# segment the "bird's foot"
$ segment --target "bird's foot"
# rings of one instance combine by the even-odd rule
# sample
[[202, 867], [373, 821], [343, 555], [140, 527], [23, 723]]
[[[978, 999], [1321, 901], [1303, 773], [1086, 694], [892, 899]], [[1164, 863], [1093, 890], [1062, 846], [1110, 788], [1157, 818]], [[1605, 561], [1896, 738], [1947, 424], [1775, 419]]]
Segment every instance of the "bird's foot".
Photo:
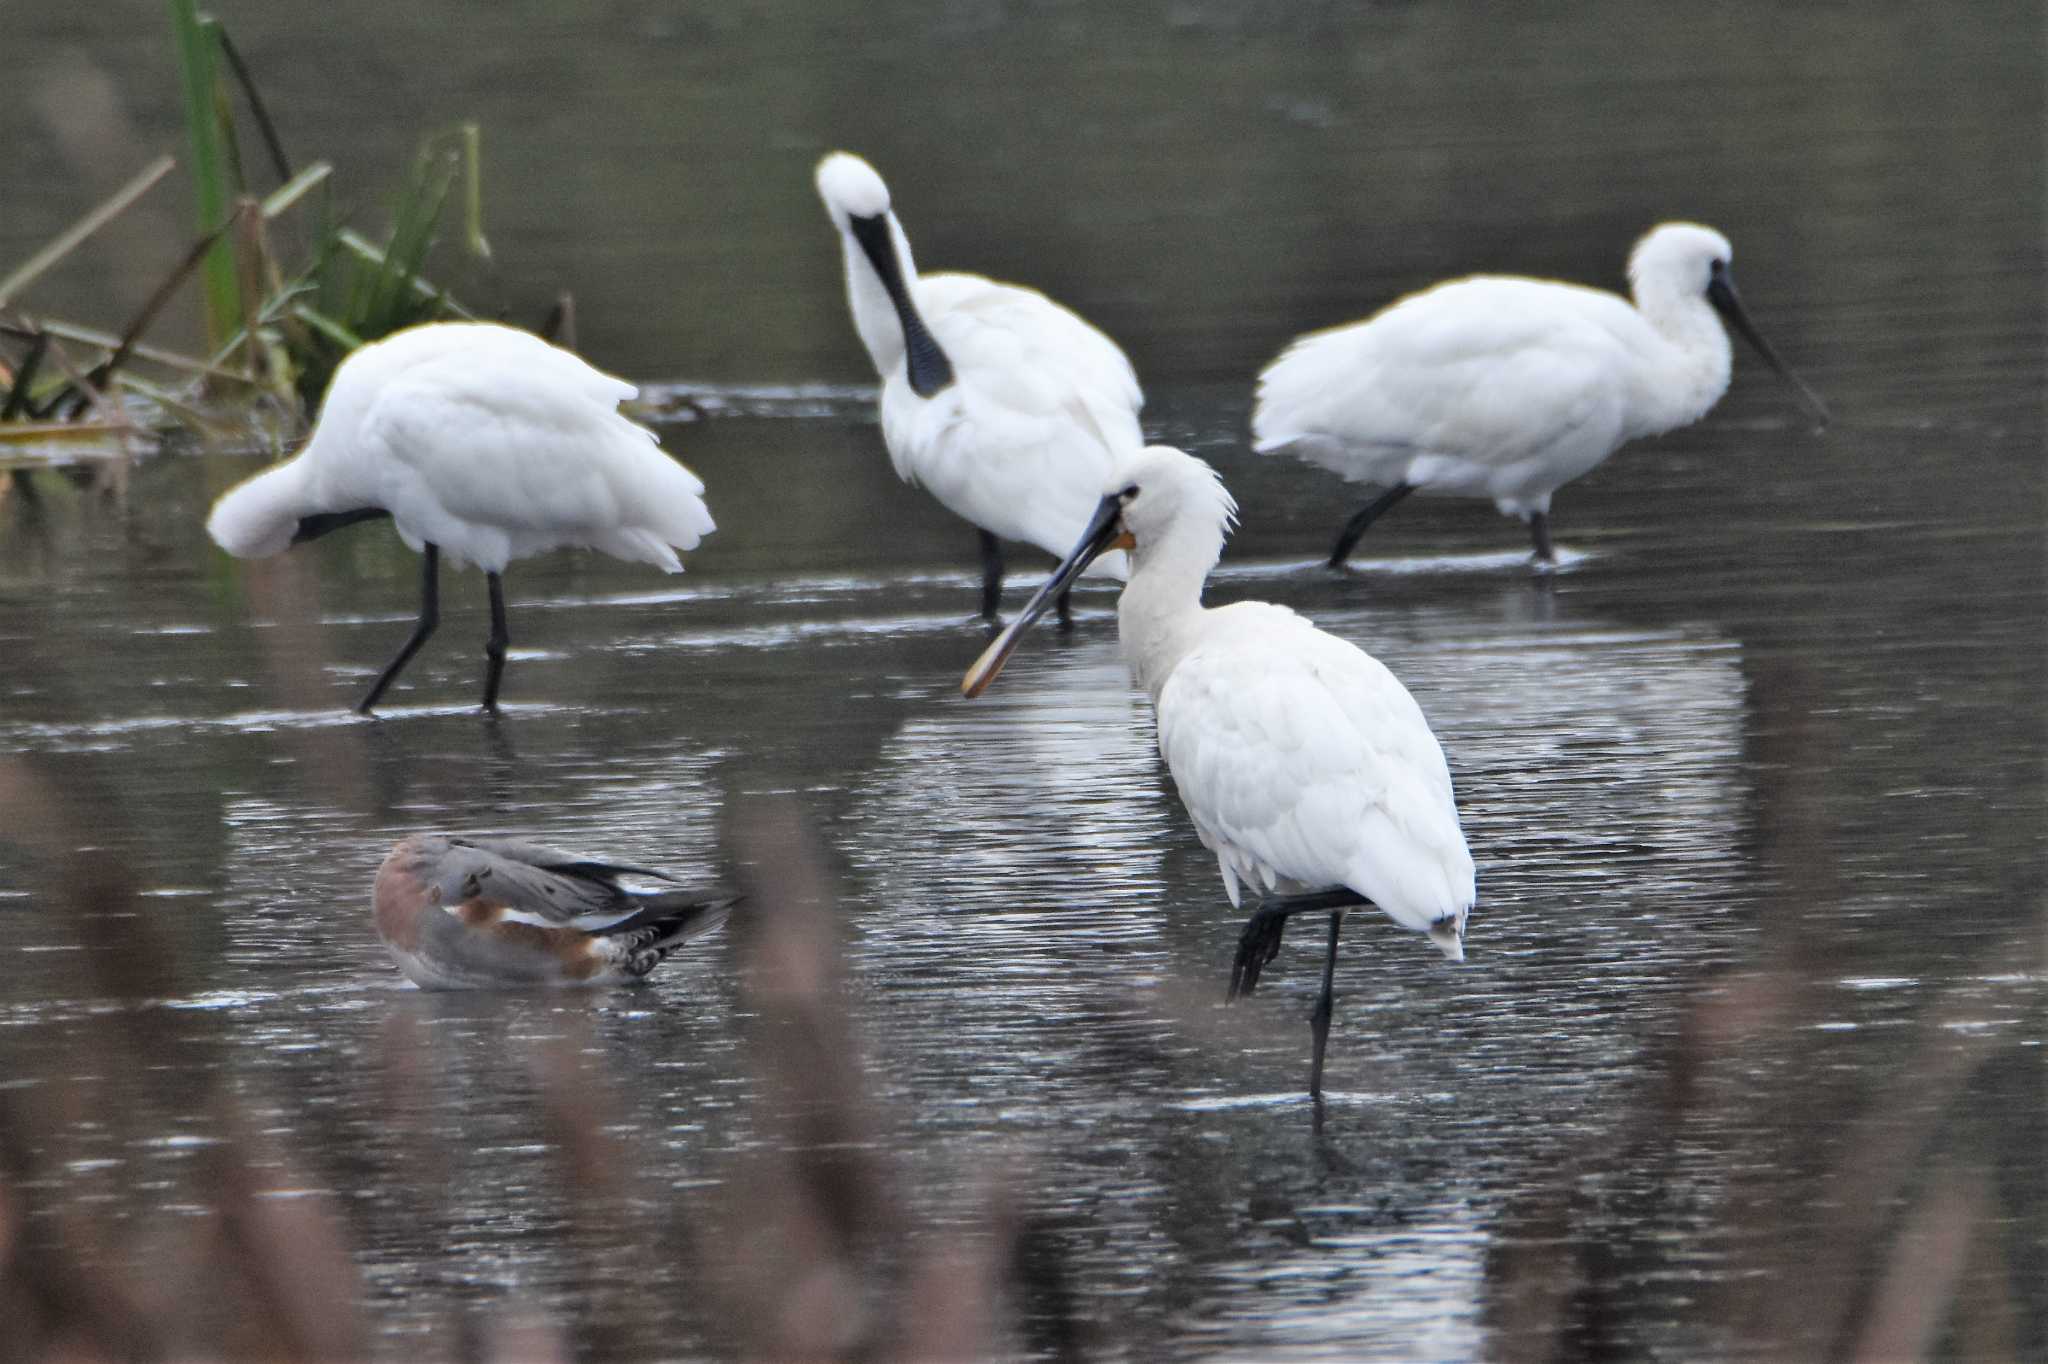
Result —
[[1251, 914], [1241, 934], [1238, 951], [1233, 964], [1231, 980], [1227, 998], [1233, 1000], [1252, 993], [1263, 969], [1276, 958], [1282, 944], [1286, 922], [1285, 913], [1273, 913], [1263, 908]]

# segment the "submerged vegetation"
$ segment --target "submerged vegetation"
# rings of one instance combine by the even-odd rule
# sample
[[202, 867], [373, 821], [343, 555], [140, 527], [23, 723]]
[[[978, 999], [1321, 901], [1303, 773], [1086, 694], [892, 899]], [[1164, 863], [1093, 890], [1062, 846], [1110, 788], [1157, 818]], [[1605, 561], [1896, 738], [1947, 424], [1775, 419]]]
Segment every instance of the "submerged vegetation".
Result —
[[[426, 278], [427, 262], [444, 240], [454, 238], [458, 270], [489, 261], [481, 220], [481, 134], [473, 122], [426, 136], [389, 199], [388, 227], [379, 242], [358, 229], [336, 197], [327, 160], [295, 168], [246, 63], [218, 19], [199, 13], [193, 0], [167, 0], [185, 112], [188, 169], [198, 218], [198, 237], [179, 251], [160, 284], [124, 326], [111, 330], [35, 315], [20, 300], [37, 281], [63, 265], [77, 248], [159, 187], [177, 166], [169, 154], [158, 158], [0, 280], [0, 445], [97, 442], [120, 454], [143, 425], [132, 413], [138, 406], [160, 420], [206, 428], [299, 429], [343, 357], [364, 343], [419, 322], [470, 315], [449, 289]], [[204, 310], [203, 352], [147, 344], [144, 338], [169, 302], [196, 277]], [[275, 184], [260, 196], [243, 154], [251, 132]]]

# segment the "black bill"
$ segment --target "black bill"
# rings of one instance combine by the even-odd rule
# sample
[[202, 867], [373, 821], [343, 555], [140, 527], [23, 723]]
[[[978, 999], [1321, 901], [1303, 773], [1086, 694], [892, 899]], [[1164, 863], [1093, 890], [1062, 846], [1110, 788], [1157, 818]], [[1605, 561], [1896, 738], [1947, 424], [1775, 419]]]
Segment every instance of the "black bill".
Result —
[[1121, 522], [1122, 502], [1119, 494], [1109, 494], [1102, 499], [1078, 544], [1025, 606], [1022, 612], [999, 634], [967, 672], [961, 684], [964, 696], [971, 698], [979, 696], [996, 677], [1025, 632], [1090, 565], [1105, 552], [1128, 544]]
[[914, 394], [928, 399], [952, 384], [955, 377], [951, 362], [916, 310], [886, 214], [869, 217], [852, 216], [848, 221], [849, 229], [878, 275], [896, 311], [905, 338], [907, 377]]
[[1831, 419], [1829, 411], [1821, 399], [1788, 368], [1757, 330], [1744, 310], [1724, 262], [1715, 261], [1706, 293], [1710, 303], [1729, 326], [1742, 336], [1782, 378], [1793, 387], [1801, 403], [1819, 427], [1825, 427]]
[[367, 520], [386, 517], [391, 514], [383, 508], [369, 507], [340, 512], [316, 513], [300, 518], [290, 543], [294, 546], [320, 537], [339, 529]]

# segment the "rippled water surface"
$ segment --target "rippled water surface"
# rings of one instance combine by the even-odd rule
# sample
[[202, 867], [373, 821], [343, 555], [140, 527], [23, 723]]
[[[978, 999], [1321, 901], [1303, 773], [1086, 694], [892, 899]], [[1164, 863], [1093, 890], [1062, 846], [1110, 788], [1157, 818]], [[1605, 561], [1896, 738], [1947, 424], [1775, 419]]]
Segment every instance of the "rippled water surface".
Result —
[[[368, 879], [393, 838], [419, 828], [508, 828], [704, 878], [732, 873], [735, 810], [783, 799], [805, 813], [835, 881], [853, 1029], [917, 1243], [967, 1219], [998, 1177], [1061, 1272], [1065, 1303], [1025, 1302], [1019, 1350], [1054, 1350], [1034, 1324], [1070, 1312], [1086, 1353], [1128, 1357], [2035, 1356], [2046, 1353], [2043, 1188], [2043, 300], [2038, 13], [1883, 6], [1797, 16], [1766, 5], [1653, 21], [1617, 5], [1540, 19], [1451, 4], [1330, 11], [1197, 3], [1145, 7], [885, 5], [862, 20], [620, 5], [606, 25], [373, 4], [334, 19], [229, 14], [307, 151], [380, 166], [422, 126], [476, 112], [494, 150], [491, 302], [536, 316], [558, 282], [575, 286], [593, 357], [650, 383], [667, 446], [704, 476], [720, 526], [678, 579], [575, 553], [515, 566], [504, 719], [480, 718], [482, 580], [446, 577], [442, 627], [376, 721], [347, 710], [409, 628], [418, 561], [372, 524], [266, 564], [230, 564], [203, 537], [205, 506], [255, 460], [176, 440], [107, 495], [40, 468], [0, 503], [0, 779], [20, 841], [0, 830], [0, 1082], [37, 1122], [17, 1165], [43, 1224], [148, 1227], [202, 1214], [222, 1091], [277, 1152], [269, 1196], [333, 1201], [386, 1358], [451, 1350], [457, 1309], [512, 1304], [559, 1324], [584, 1355], [719, 1353], [732, 1338], [682, 1260], [578, 1214], [546, 1078], [550, 1056], [601, 1058], [607, 1086], [589, 1101], [651, 1219], [706, 1246], [765, 1127], [730, 933], [671, 961], [647, 988], [571, 998], [436, 997], [401, 986], [369, 928]], [[1303, 1099], [1318, 936], [1300, 929], [1251, 1001], [1220, 1004], [1240, 921], [1178, 804], [1118, 655], [1109, 589], [1081, 588], [1076, 631], [1035, 636], [984, 700], [962, 702], [956, 682], [979, 649], [971, 534], [889, 473], [807, 166], [835, 144], [865, 149], [891, 178], [921, 259], [1040, 282], [1127, 342], [1148, 385], [1147, 429], [1214, 461], [1245, 510], [1209, 599], [1282, 601], [1381, 657], [1419, 698], [1450, 758], [1481, 887], [1462, 969], [1375, 917], [1346, 925], [1322, 1130]], [[1292, 333], [1352, 317], [1437, 275], [1486, 266], [1615, 282], [1634, 232], [1680, 213], [1727, 230], [1756, 320], [1838, 413], [1817, 436], [1752, 355], [1705, 422], [1625, 452], [1557, 498], [1563, 572], [1533, 580], [1521, 528], [1480, 504], [1412, 500], [1374, 529], [1344, 575], [1319, 567], [1354, 490], [1243, 445], [1251, 373]], [[75, 126], [62, 92], [99, 89], [136, 146], [174, 136], [154, 6], [122, 3], [132, 20], [33, 18], [21, 115]], [[0, 264], [77, 211], [63, 186], [117, 174], [55, 137]], [[90, 1047], [122, 984], [145, 997], [163, 1048], [140, 1067], [97, 1063]], [[63, 868], [82, 845], [126, 869], [142, 921], [109, 914]], [[117, 310], [127, 286], [109, 269], [63, 302]], [[1010, 607], [1047, 563], [1018, 552]]]

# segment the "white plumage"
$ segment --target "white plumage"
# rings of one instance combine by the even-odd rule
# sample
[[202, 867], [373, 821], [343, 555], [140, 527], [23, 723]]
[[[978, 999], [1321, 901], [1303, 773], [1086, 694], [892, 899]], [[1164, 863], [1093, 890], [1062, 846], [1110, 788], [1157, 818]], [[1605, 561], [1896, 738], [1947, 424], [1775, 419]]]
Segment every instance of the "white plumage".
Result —
[[336, 371], [309, 443], [296, 457], [248, 479], [217, 500], [207, 530], [224, 549], [241, 558], [273, 554], [354, 521], [389, 514], [406, 545], [428, 556], [422, 628], [361, 705], [367, 711], [433, 626], [439, 553], [487, 572], [493, 599], [494, 641], [485, 705], [494, 708], [504, 631], [499, 576], [512, 560], [564, 546], [585, 546], [673, 572], [681, 568], [676, 549], [693, 550], [714, 527], [699, 478], [660, 450], [655, 436], [617, 411], [636, 388], [523, 331], [487, 323], [436, 323], [409, 328], [355, 351]]
[[[840, 151], [820, 161], [815, 183], [842, 240], [849, 301], [857, 329], [881, 379], [880, 410], [884, 440], [899, 477], [924, 489], [983, 532], [984, 614], [994, 617], [1002, 573], [997, 539], [1025, 541], [1057, 556], [1064, 553], [1089, 517], [1103, 483], [1119, 460], [1139, 450], [1142, 394], [1130, 363], [1113, 341], [1074, 313], [1033, 290], [961, 273], [919, 275], [885, 183], [866, 161]], [[1122, 578], [1127, 566], [1121, 554], [1106, 557], [1093, 571]]]
[[297, 456], [242, 483], [217, 501], [207, 526], [215, 541], [237, 557], [261, 557], [289, 548], [301, 518], [375, 507], [388, 512], [405, 542], [416, 551], [433, 542], [455, 562], [501, 573], [510, 561], [562, 546], [586, 546], [673, 572], [682, 567], [674, 549], [693, 549], [714, 527], [699, 478], [659, 450], [656, 436], [617, 411], [637, 388], [524, 331], [489, 323], [436, 323], [409, 328], [353, 352], [336, 371], [309, 442]]
[[1262, 892], [1348, 886], [1409, 930], [1427, 933], [1452, 960], [1462, 960], [1461, 929], [1475, 897], [1474, 868], [1459, 825], [1447, 762], [1416, 701], [1378, 660], [1282, 607], [1250, 601], [1206, 612], [1200, 643], [1186, 653], [1155, 695], [1160, 749], [1204, 845], [1214, 850], [1233, 907], [1245, 883]]
[[1248, 989], [1278, 945], [1284, 916], [1306, 910], [1333, 911], [1323, 1002], [1319, 1007], [1311, 1091], [1319, 1093], [1338, 917], [1344, 905], [1368, 901], [1404, 927], [1425, 933], [1449, 958], [1462, 961], [1464, 928], [1476, 895], [1474, 867], [1461, 830], [1446, 760], [1418, 705], [1396, 678], [1371, 656], [1282, 607], [1250, 601], [1208, 610], [1199, 601], [1204, 581], [1218, 559], [1236, 507], [1210, 467], [1175, 448], [1150, 447], [1119, 469], [1082, 539], [1054, 577], [967, 673], [962, 689], [974, 696], [989, 684], [1028, 625], [1089, 558], [1119, 544], [1130, 549], [1134, 565], [1118, 606], [1120, 639], [1135, 679], [1154, 699], [1161, 752], [1204, 845], [1214, 850], [1233, 906], [1245, 887], [1282, 894], [1262, 905], [1246, 932], [1232, 986]]
[[1695, 224], [1667, 223], [1646, 234], [1630, 256], [1633, 303], [1609, 292], [1572, 284], [1511, 277], [1477, 276], [1444, 283], [1399, 300], [1368, 320], [1299, 337], [1261, 374], [1251, 426], [1256, 451], [1286, 451], [1388, 493], [1356, 516], [1337, 542], [1331, 562], [1341, 563], [1371, 520], [1409, 491], [1490, 498], [1502, 512], [1530, 522], [1539, 560], [1553, 559], [1546, 521], [1553, 491], [1602, 462], [1623, 443], [1698, 421], [1729, 387], [1732, 356], [1723, 320], [1740, 331], [1793, 386], [1820, 422], [1825, 408], [1781, 363], [1744, 315], [1727, 271], [1733, 250], [1722, 234]]

